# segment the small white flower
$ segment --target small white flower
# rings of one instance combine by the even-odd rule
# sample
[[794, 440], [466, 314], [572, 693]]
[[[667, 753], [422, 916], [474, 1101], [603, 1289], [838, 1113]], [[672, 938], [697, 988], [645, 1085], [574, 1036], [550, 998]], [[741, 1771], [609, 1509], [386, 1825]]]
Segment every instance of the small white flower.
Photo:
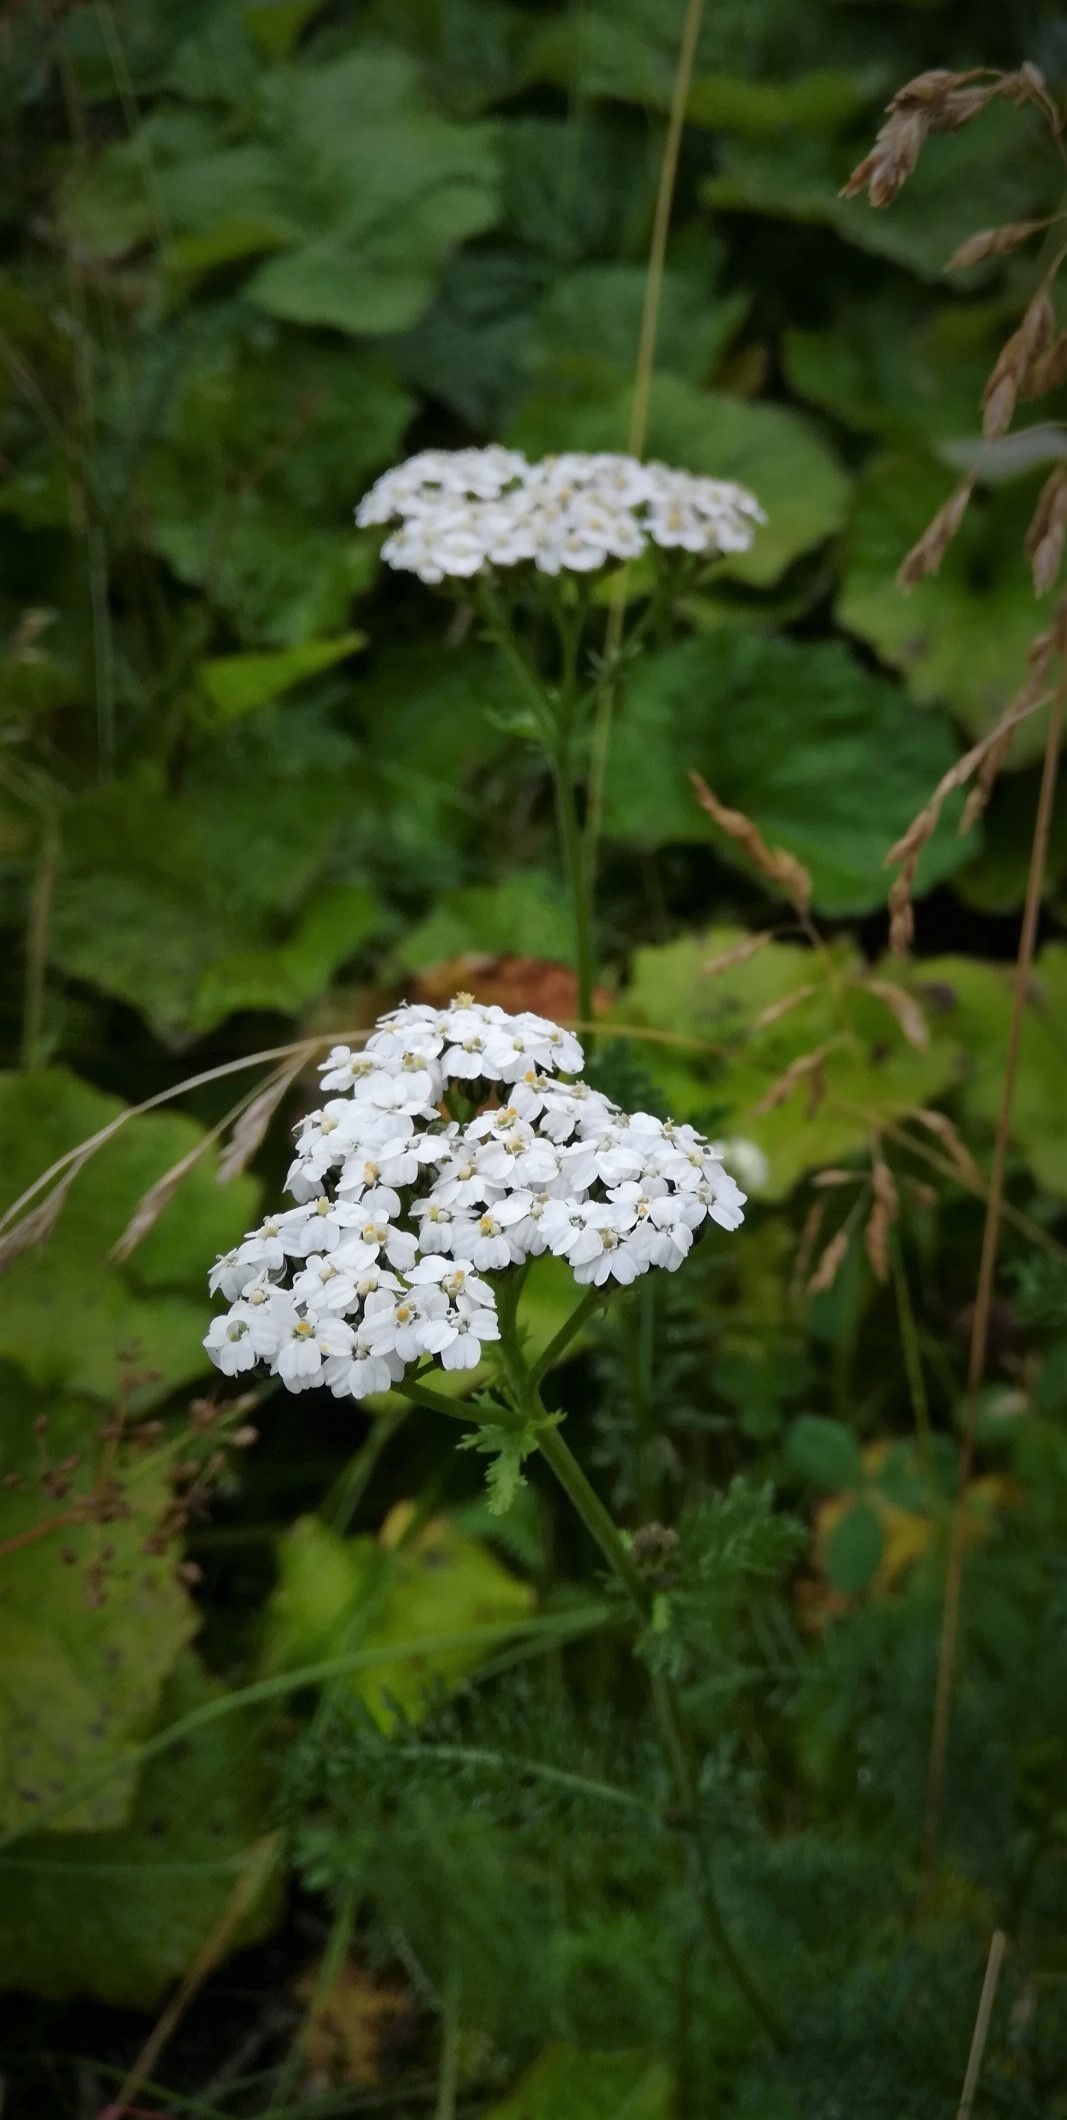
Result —
[[299, 1391], [320, 1383], [324, 1362], [350, 1352], [353, 1341], [351, 1329], [340, 1318], [321, 1317], [296, 1317], [283, 1335], [272, 1366], [290, 1390]]

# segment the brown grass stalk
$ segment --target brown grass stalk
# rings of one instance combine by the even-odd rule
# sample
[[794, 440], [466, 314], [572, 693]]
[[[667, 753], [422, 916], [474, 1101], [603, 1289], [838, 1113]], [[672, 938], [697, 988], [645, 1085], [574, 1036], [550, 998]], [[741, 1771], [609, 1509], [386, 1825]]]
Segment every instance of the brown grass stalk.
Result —
[[[687, 0], [661, 161], [647, 267], [627, 445], [629, 454], [638, 458], [644, 455], [666, 254], [681, 145], [705, 0]], [[593, 733], [585, 852], [587, 887], [592, 892], [601, 822], [617, 685], [609, 677], [599, 696]], [[628, 567], [622, 566], [606, 627], [604, 661], [609, 672], [619, 653], [625, 619]]]
[[956, 1667], [966, 1539], [966, 1491], [973, 1472], [978, 1399], [985, 1372], [1015, 1082], [1045, 877], [1048, 840], [1055, 796], [1067, 690], [1067, 663], [1061, 659], [1060, 680], [1050, 713], [1013, 991], [1012, 1008], [986, 1210], [969, 1355], [963, 1431], [956, 1496], [951, 1525], [923, 1831], [922, 1872], [928, 1886], [937, 1856]]
[[957, 2120], [970, 2120], [977, 2088], [1007, 1940], [1005, 1931], [997, 1929], [992, 1936], [957, 2116]]

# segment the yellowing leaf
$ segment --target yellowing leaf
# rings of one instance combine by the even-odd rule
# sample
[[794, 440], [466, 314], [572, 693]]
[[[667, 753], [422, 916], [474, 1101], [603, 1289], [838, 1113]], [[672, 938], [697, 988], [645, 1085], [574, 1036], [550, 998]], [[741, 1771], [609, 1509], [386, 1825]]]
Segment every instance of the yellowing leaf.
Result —
[[445, 1517], [432, 1519], [407, 1538], [412, 1505], [402, 1504], [389, 1515], [378, 1541], [366, 1536], [339, 1540], [313, 1517], [302, 1518], [284, 1538], [280, 1550], [280, 1581], [271, 1603], [266, 1652], [269, 1669], [290, 1668], [359, 1649], [386, 1651], [395, 1643], [398, 1657], [353, 1675], [351, 1685], [383, 1730], [393, 1728], [399, 1715], [417, 1722], [437, 1692], [451, 1687], [491, 1651], [483, 1638], [463, 1639], [470, 1631], [521, 1619], [532, 1609], [533, 1590], [510, 1574], [481, 1543], [460, 1533]]

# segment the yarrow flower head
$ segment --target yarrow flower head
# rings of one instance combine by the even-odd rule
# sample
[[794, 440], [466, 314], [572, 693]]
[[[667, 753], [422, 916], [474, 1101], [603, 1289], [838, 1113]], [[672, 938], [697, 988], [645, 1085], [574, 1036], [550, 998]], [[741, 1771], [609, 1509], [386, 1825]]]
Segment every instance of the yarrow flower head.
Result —
[[746, 551], [764, 514], [753, 494], [739, 485], [619, 454], [569, 452], [530, 463], [520, 452], [495, 445], [483, 449], [425, 450], [382, 476], [359, 503], [355, 519], [360, 526], [397, 524], [381, 548], [386, 563], [430, 583], [473, 576], [488, 567], [511, 568], [525, 563], [550, 576], [564, 571], [591, 572], [610, 562], [636, 559], [650, 544], [709, 557]]
[[500, 1334], [494, 1278], [547, 1251], [567, 1261], [579, 1286], [628, 1285], [655, 1267], [676, 1270], [709, 1220], [730, 1231], [740, 1226], [745, 1197], [714, 1147], [691, 1126], [625, 1111], [580, 1078], [583, 1050], [573, 1034], [532, 1011], [512, 1014], [460, 994], [447, 1008], [407, 1004], [382, 1017], [361, 1050], [336, 1045], [321, 1069], [328, 1102], [301, 1122], [286, 1186], [296, 1205], [271, 1216], [213, 1267], [209, 1284], [230, 1306], [212, 1321], [204, 1343], [215, 1365], [230, 1376], [264, 1365], [292, 1391], [325, 1385], [341, 1398], [382, 1393], [431, 1360], [452, 1371], [473, 1368]]

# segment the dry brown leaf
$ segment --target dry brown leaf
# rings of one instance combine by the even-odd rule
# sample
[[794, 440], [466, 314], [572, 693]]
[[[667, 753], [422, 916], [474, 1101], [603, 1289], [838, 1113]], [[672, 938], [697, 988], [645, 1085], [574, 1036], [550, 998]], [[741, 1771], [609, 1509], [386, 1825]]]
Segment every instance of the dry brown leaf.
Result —
[[774, 938], [768, 930], [746, 937], [740, 942], [704, 962], [700, 967], [701, 974], [711, 978], [750, 961]]
[[261, 1091], [240, 1115], [221, 1154], [216, 1176], [218, 1185], [225, 1185], [244, 1172], [265, 1137], [274, 1114], [288, 1089], [304, 1065], [302, 1058], [293, 1065], [272, 1076]]
[[769, 1087], [752, 1109], [754, 1116], [763, 1116], [787, 1100], [799, 1083], [816, 1078], [821, 1071], [824, 1060], [832, 1048], [832, 1043], [827, 1043], [818, 1048], [795, 1058], [784, 1071]]
[[908, 1042], [917, 1050], [925, 1050], [929, 1044], [929, 1029], [922, 1009], [913, 996], [892, 982], [869, 977], [865, 982], [866, 991], [882, 1001], [894, 1016]]
[[767, 1005], [753, 1020], [753, 1029], [763, 1029], [775, 1023], [816, 994], [819, 988], [813, 983], [807, 983]]
[[896, 579], [902, 589], [909, 590], [928, 575], [937, 573], [944, 555], [960, 526], [974, 489], [974, 475], [964, 478], [931, 520], [916, 543], [908, 552], [898, 568]]
[[977, 232], [960, 244], [947, 261], [945, 271], [962, 270], [994, 258], [1010, 254], [1032, 236], [1049, 226], [1049, 219], [1015, 222]]
[[984, 1183], [981, 1173], [973, 1157], [960, 1136], [952, 1120], [943, 1112], [929, 1108], [913, 1108], [905, 1115], [910, 1119], [918, 1122], [941, 1141], [970, 1189], [984, 1191]]
[[[410, 984], [409, 999], [445, 1007], [457, 992], [470, 992], [479, 1003], [496, 1004], [513, 1013], [528, 1009], [561, 1023], [576, 1020], [578, 1013], [578, 985], [575, 973], [565, 964], [511, 954], [466, 953], [425, 969]], [[596, 1013], [608, 1011], [613, 998], [606, 988], [598, 988], [593, 996]]]
[[832, 1287], [849, 1248], [850, 1230], [846, 1222], [836, 1233], [824, 1249], [814, 1273], [808, 1283], [808, 1295], [815, 1295], [826, 1292]]
[[1028, 401], [1044, 395], [1061, 384], [1067, 376], [1067, 329], [1061, 329], [1046, 350], [1034, 358], [1029, 365], [1019, 392], [1020, 399]]
[[697, 771], [690, 768], [689, 777], [699, 804], [718, 826], [746, 852], [757, 867], [790, 901], [798, 910], [806, 912], [811, 902], [812, 885], [809, 873], [796, 857], [783, 849], [772, 849], [767, 844], [755, 823], [741, 812], [722, 804]]
[[366, 1968], [348, 1960], [326, 1992], [316, 1995], [313, 1977], [303, 1983], [299, 1992], [311, 2002], [302, 2047], [313, 2087], [326, 2089], [347, 2086], [369, 2090], [381, 2083], [390, 2043], [395, 2041], [411, 2017], [411, 2000], [400, 1988], [376, 1981]]

